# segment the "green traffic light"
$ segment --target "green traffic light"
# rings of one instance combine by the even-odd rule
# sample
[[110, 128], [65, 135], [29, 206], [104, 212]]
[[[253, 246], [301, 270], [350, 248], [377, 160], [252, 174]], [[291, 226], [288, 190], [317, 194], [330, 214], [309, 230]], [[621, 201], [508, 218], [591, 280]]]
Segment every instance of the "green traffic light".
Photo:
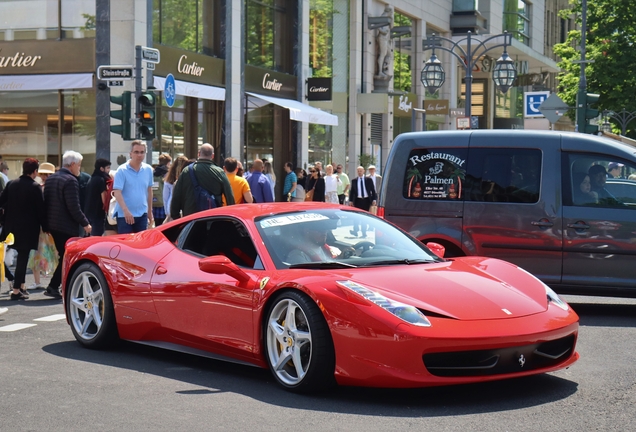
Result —
[[129, 119], [131, 118], [131, 91], [126, 91], [118, 96], [110, 96], [111, 103], [120, 107], [122, 109], [110, 109], [110, 117], [121, 121], [121, 124], [113, 125], [109, 127], [111, 132], [121, 136], [125, 140], [130, 140], [134, 139], [131, 135], [131, 127]]

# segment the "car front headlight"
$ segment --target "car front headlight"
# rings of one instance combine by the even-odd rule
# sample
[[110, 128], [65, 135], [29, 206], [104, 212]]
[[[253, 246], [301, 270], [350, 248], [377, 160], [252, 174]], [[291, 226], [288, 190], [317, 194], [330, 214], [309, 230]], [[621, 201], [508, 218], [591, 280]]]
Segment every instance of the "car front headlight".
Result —
[[397, 317], [406, 322], [417, 326], [426, 327], [430, 327], [431, 323], [420, 310], [413, 306], [392, 300], [381, 294], [371, 289], [351, 281], [348, 280], [344, 281], [337, 281], [338, 285], [358, 295], [368, 301], [382, 308]]
[[549, 303], [551, 302], [553, 303], [560, 308], [565, 311], [569, 310], [569, 308], [568, 304], [564, 301], [550, 288], [546, 285], [544, 284], [545, 289], [546, 291], [547, 299]]

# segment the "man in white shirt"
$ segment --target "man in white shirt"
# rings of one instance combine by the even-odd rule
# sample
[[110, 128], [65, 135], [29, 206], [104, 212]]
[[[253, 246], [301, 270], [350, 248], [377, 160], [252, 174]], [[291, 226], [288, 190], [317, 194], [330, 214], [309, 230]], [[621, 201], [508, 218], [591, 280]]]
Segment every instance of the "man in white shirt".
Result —
[[382, 184], [382, 176], [378, 174], [376, 174], [376, 168], [373, 164], [368, 167], [369, 174], [367, 177], [371, 178], [373, 182], [377, 195], [379, 196]]
[[[358, 176], [351, 181], [351, 186], [349, 194], [350, 201], [350, 205], [363, 210], [369, 211], [371, 205], [376, 205], [377, 196], [374, 185], [371, 178], [364, 176], [365, 170], [361, 165], [357, 169]], [[357, 236], [358, 229], [362, 234], [362, 238], [366, 238], [366, 225], [359, 227], [355, 224], [350, 232], [353, 236]]]

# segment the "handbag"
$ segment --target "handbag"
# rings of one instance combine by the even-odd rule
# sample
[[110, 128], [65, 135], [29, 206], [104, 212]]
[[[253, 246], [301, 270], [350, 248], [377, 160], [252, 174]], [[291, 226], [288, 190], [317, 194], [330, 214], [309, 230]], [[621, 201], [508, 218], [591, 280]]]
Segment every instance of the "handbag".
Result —
[[314, 189], [311, 190], [306, 192], [305, 195], [305, 201], [312, 201], [314, 192]]
[[117, 221], [115, 216], [115, 212], [116, 198], [115, 198], [113, 193], [111, 193], [111, 199], [109, 203], [108, 210], [106, 217], [107, 219], [107, 223], [110, 225], [117, 225]]

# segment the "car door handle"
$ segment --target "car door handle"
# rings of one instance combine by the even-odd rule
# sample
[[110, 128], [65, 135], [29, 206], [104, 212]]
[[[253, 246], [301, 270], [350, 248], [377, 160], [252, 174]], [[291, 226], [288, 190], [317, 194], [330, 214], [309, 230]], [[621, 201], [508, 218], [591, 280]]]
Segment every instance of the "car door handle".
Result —
[[162, 275], [167, 273], [167, 269], [163, 267], [159, 266], [156, 270], [156, 273]]
[[533, 221], [530, 223], [534, 226], [537, 226], [541, 228], [546, 228], [553, 227], [554, 223], [545, 218], [538, 221]]
[[567, 224], [567, 227], [576, 230], [583, 230], [590, 229], [590, 225], [586, 224], [585, 222], [579, 221], [578, 222], [571, 224]]

